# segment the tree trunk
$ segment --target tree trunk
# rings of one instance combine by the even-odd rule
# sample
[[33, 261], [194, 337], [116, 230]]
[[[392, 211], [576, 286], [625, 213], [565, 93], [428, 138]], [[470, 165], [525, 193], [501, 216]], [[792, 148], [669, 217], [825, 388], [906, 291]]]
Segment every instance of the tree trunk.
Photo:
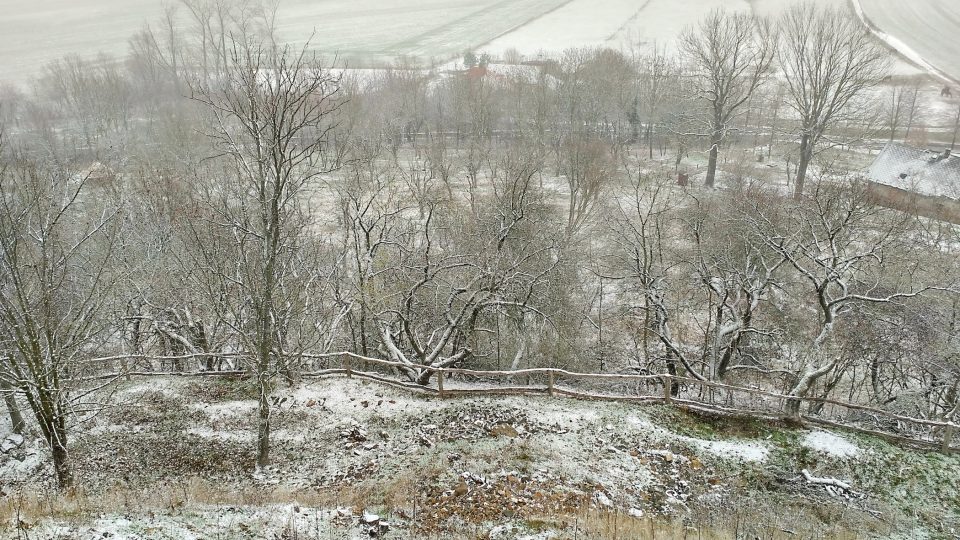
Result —
[[742, 333], [738, 333], [732, 342], [725, 350], [717, 365], [716, 371], [714, 377], [715, 380], [722, 380], [730, 366], [734, 354], [738, 349]]
[[262, 372], [258, 374], [259, 382], [258, 432], [257, 457], [256, 465], [258, 470], [269, 465], [270, 437], [270, 415], [269, 390], [266, 378], [267, 374]]
[[953, 136], [950, 148], [951, 152], [954, 151], [956, 144], [958, 136], [958, 132], [960, 132], [960, 107], [958, 107], [957, 114], [955, 120], [955, 126], [953, 132]]
[[36, 413], [45, 440], [50, 449], [58, 486], [62, 490], [72, 488], [74, 481], [67, 446], [67, 432], [65, 419], [54, 411], [58, 408], [53, 405], [53, 400], [39, 396], [42, 409]]
[[912, 90], [913, 90], [911, 102], [910, 109], [907, 121], [906, 130], [904, 136], [904, 143], [908, 142], [913, 123], [915, 119], [916, 111], [917, 101], [919, 90], [918, 86], [914, 86]]
[[671, 355], [668, 351], [666, 359], [666, 366], [668, 373], [671, 377], [670, 395], [673, 397], [678, 397], [680, 392], [680, 387], [679, 383], [675, 378], [678, 373], [676, 362], [672, 354]]
[[0, 393], [2, 393], [9, 415], [12, 427], [13, 433], [19, 434], [23, 434], [25, 427], [25, 422], [22, 416], [18, 405], [16, 399], [13, 387], [5, 380], [0, 380]]
[[775, 141], [777, 133], [778, 120], [779, 102], [775, 105], [772, 115], [770, 130], [770, 134], [768, 144], [767, 153], [767, 157], [768, 161], [772, 158], [772, 147]]
[[[718, 376], [720, 352], [721, 346], [720, 344], [722, 339], [721, 330], [723, 322], [723, 307], [720, 303], [716, 309], [717, 314], [716, 321], [714, 325], [714, 329], [712, 343], [710, 346], [710, 370], [708, 377], [712, 380], [716, 380]], [[712, 293], [711, 295], [711, 303], [712, 301]]]
[[801, 376], [788, 394], [792, 397], [787, 402], [787, 413], [794, 417], [799, 417], [802, 400], [798, 398], [804, 398], [815, 383], [823, 376], [830, 372], [838, 363], [834, 361], [827, 364], [808, 371]]
[[649, 159], [653, 160], [653, 152], [654, 148], [653, 139], [653, 125], [649, 121], [646, 130], [646, 135], [648, 146], [649, 155]]
[[803, 196], [804, 183], [809, 163], [812, 159], [813, 152], [812, 143], [809, 135], [805, 134], [801, 137], [800, 154], [797, 168], [794, 197], [799, 198]]
[[[269, 395], [270, 357], [272, 346], [272, 327], [270, 315], [266, 308], [262, 307], [258, 340], [259, 348], [256, 361], [256, 371], [259, 393], [258, 418], [257, 458], [256, 465], [258, 469], [269, 465], [270, 411]], [[267, 275], [268, 286], [265, 293], [264, 306], [272, 306], [272, 273]]]
[[711, 137], [711, 145], [706, 173], [705, 186], [710, 188], [714, 187], [719, 150], [722, 140], [720, 131], [714, 131]]
[[59, 435], [52, 440], [48, 441], [51, 447], [53, 462], [58, 485], [62, 489], [68, 489], [73, 487], [74, 481], [70, 463], [69, 456], [66, 444], [66, 434], [64, 429]]
[[747, 300], [748, 306], [742, 316], [742, 324], [724, 351], [717, 367], [716, 376], [716, 380], [721, 380], [727, 371], [734, 356], [740, 349], [741, 344], [747, 334], [747, 331], [751, 328], [753, 307], [753, 299], [749, 295]]

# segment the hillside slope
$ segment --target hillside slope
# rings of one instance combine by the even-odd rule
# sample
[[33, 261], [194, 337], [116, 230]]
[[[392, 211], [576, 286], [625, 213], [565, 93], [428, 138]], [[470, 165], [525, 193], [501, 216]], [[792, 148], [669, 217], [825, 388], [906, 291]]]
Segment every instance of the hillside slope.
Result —
[[[960, 526], [960, 458], [904, 450], [870, 438], [777, 425], [693, 416], [673, 408], [555, 399], [491, 398], [435, 399], [371, 383], [340, 379], [322, 380], [279, 390], [272, 470], [252, 472], [255, 402], [246, 383], [221, 380], [150, 379], [126, 383], [110, 397], [111, 406], [81, 426], [71, 449], [85, 491], [71, 497], [46, 499], [52, 475], [43, 450], [36, 438], [0, 457], [0, 519], [12, 538], [19, 523], [31, 538], [200, 538], [355, 538], [379, 535], [388, 538], [609, 538], [614, 527], [622, 538], [679, 537], [696, 530], [702, 537], [915, 537], [955, 534]], [[806, 481], [803, 470], [814, 477], [840, 479], [849, 489]]]

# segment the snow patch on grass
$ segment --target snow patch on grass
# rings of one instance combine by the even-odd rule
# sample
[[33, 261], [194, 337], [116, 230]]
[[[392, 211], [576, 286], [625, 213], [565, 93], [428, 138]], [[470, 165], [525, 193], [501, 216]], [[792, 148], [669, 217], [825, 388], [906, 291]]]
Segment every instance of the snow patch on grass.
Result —
[[721, 457], [734, 458], [747, 462], [759, 463], [765, 461], [769, 452], [769, 448], [758, 443], [747, 441], [721, 441], [705, 440], [685, 437], [684, 439], [693, 445], [706, 451]]
[[364, 418], [369, 416], [392, 417], [412, 412], [425, 405], [426, 401], [418, 396], [412, 394], [390, 391], [382, 386], [359, 381], [347, 380], [337, 380], [335, 384], [331, 384], [327, 381], [316, 381], [286, 392], [276, 394], [280, 398], [287, 398], [282, 407], [333, 415], [343, 420]]
[[133, 519], [119, 515], [107, 514], [81, 525], [75, 520], [44, 520], [31, 529], [31, 538], [104, 538], [134, 540], [153, 539], [168, 539], [189, 540], [209, 538], [360, 538], [359, 531], [341, 530], [332, 524], [330, 518], [334, 513], [330, 510], [300, 507], [288, 504], [284, 505], [215, 507], [197, 506], [177, 514], [152, 513], [148, 516], [138, 516]]
[[765, 461], [770, 451], [768, 447], [761, 443], [744, 440], [727, 440], [723, 441], [702, 439], [680, 435], [657, 425], [648, 419], [636, 416], [627, 417], [627, 423], [658, 440], [680, 442], [705, 451], [720, 457], [736, 459], [741, 461], [758, 463]]
[[142, 395], [151, 392], [157, 392], [169, 397], [180, 397], [180, 391], [176, 380], [167, 378], [153, 378], [121, 388], [117, 392], [117, 396], [130, 397], [138, 394]]
[[860, 454], [861, 448], [848, 440], [840, 436], [830, 432], [819, 430], [815, 430], [806, 434], [801, 441], [802, 445], [813, 450], [835, 457], [841, 458], [854, 457]]
[[11, 453], [11, 455], [0, 454], [0, 485], [23, 482], [44, 474], [45, 470], [47, 449], [39, 439], [25, 441], [24, 446], [20, 451]]
[[[568, 400], [543, 400], [536, 403], [536, 414], [535, 419], [539, 422], [569, 428], [581, 427], [585, 424], [597, 423], [601, 417], [595, 408], [588, 406], [584, 407], [581, 403]], [[531, 408], [529, 399], [521, 398], [511, 398], [508, 403], [519, 408]]]
[[662, 439], [675, 439], [679, 437], [678, 435], [669, 430], [657, 425], [647, 418], [638, 416], [629, 416], [626, 420], [629, 425], [644, 433], [651, 435], [655, 438]]
[[214, 421], [229, 418], [253, 414], [257, 409], [258, 405], [255, 400], [236, 400], [216, 403], [199, 403], [191, 404], [192, 408], [206, 413]]
[[200, 427], [193, 427], [186, 430], [186, 433], [207, 439], [232, 441], [244, 443], [248, 443], [254, 439], [254, 433], [251, 431], [233, 431], [217, 430]]
[[134, 426], [119, 424], [106, 424], [102, 423], [93, 426], [84, 431], [77, 434], [78, 436], [83, 437], [97, 436], [106, 434], [127, 433], [139, 433], [144, 431], [144, 426]]

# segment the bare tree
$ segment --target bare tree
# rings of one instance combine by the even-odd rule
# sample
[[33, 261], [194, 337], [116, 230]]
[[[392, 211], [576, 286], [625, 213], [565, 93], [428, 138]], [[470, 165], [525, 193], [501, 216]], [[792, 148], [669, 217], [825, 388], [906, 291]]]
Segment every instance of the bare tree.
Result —
[[453, 201], [433, 199], [412, 209], [381, 186], [369, 192], [363, 204], [351, 203], [357, 248], [362, 250], [364, 288], [358, 292], [376, 330], [381, 351], [393, 360], [402, 363], [401, 374], [420, 384], [427, 384], [434, 372], [423, 367], [439, 368], [461, 364], [478, 354], [476, 343], [486, 316], [509, 309], [536, 313], [539, 294], [560, 262], [558, 226], [543, 213], [533, 185], [537, 163], [521, 160], [504, 167], [502, 176], [491, 180], [489, 195], [478, 201], [479, 213], [465, 212]]
[[705, 183], [709, 187], [714, 186], [719, 150], [739, 109], [748, 102], [763, 80], [770, 67], [775, 51], [775, 43], [769, 22], [750, 15], [739, 13], [732, 14], [719, 10], [714, 10], [695, 27], [687, 29], [680, 38], [680, 46], [696, 75], [698, 97], [707, 103], [710, 148]]
[[[667, 177], [655, 173], [651, 175], [638, 174], [633, 194], [617, 202], [617, 219], [610, 223], [616, 247], [613, 252], [616, 263], [611, 277], [621, 277], [626, 288], [637, 287], [642, 299], [644, 357], [649, 365], [649, 335], [654, 336], [662, 348], [665, 367], [670, 374], [678, 374], [681, 366], [690, 377], [702, 380], [722, 378], [731, 369], [738, 368], [743, 346], [754, 336], [763, 333], [758, 323], [761, 304], [775, 285], [777, 271], [785, 262], [778, 254], [751, 239], [742, 226], [741, 205], [747, 205], [753, 194], [742, 191], [732, 192], [729, 197], [714, 193], [702, 199], [672, 188]], [[692, 320], [703, 332], [699, 335], [684, 332]]]
[[36, 419], [51, 453], [58, 486], [67, 489], [75, 481], [67, 447], [72, 415], [82, 411], [82, 402], [87, 392], [77, 392], [83, 373], [77, 362], [80, 357], [95, 350], [107, 327], [103, 314], [110, 297], [109, 290], [116, 281], [116, 274], [111, 264], [118, 241], [117, 226], [118, 207], [82, 199], [87, 178], [72, 175], [61, 169], [43, 167], [33, 163], [19, 161], [0, 170], [0, 334], [0, 343], [8, 355], [1, 359], [0, 376], [22, 396]]
[[958, 137], [958, 134], [960, 134], [960, 105], [958, 105], [957, 112], [954, 122], [954, 126], [950, 149], [952, 151], [955, 149]]
[[173, 81], [172, 85], [174, 89], [179, 90], [182, 86], [184, 63], [184, 54], [183, 39], [177, 27], [177, 10], [175, 5], [169, 4], [164, 6], [164, 16], [160, 22], [161, 30], [160, 36], [147, 24], [131, 41], [131, 47], [135, 53], [143, 58], [147, 58], [159, 65], [163, 66], [164, 70]]
[[914, 81], [906, 90], [908, 95], [907, 100], [909, 101], [906, 112], [906, 130], [904, 134], [904, 141], [909, 141], [910, 133], [919, 117], [922, 117], [924, 113], [924, 108], [919, 100], [920, 85], [920, 81]]
[[232, 245], [229, 257], [236, 263], [226, 268], [216, 245], [205, 245], [200, 234], [201, 261], [215, 271], [223, 288], [241, 290], [232, 309], [234, 327], [244, 345], [252, 351], [259, 393], [257, 467], [269, 465], [271, 418], [270, 393], [274, 376], [283, 369], [283, 358], [310, 344], [286, 339], [310, 294], [309, 284], [320, 277], [309, 271], [311, 260], [306, 249], [311, 233], [306, 198], [320, 176], [335, 169], [339, 162], [329, 143], [335, 125], [340, 79], [308, 54], [306, 46], [298, 51], [266, 47], [262, 42], [234, 40], [222, 82], [212, 85], [202, 84], [194, 88], [193, 98], [206, 106], [214, 122], [209, 134], [229, 166], [223, 182], [215, 182], [202, 193], [221, 243]]
[[199, 57], [203, 81], [209, 80], [211, 71], [209, 63], [211, 54], [213, 54], [215, 63], [219, 64], [220, 56], [215, 52], [216, 42], [215, 32], [213, 28], [214, 12], [219, 6], [208, 0], [181, 0], [182, 4], [186, 7], [193, 22], [196, 26], [197, 39], [199, 40]]
[[635, 120], [643, 129], [643, 135], [646, 140], [648, 151], [648, 158], [653, 159], [655, 143], [655, 135], [659, 135], [669, 107], [669, 101], [679, 86], [680, 68], [662, 49], [655, 47], [652, 52], [645, 54], [634, 53], [633, 61], [637, 70], [636, 86], [637, 116]]
[[[796, 296], [806, 314], [812, 307], [818, 318], [811, 326], [789, 395], [804, 398], [814, 385], [838, 366], [843, 358], [838, 352], [837, 323], [863, 304], [890, 304], [920, 295], [936, 287], [923, 284], [922, 271], [901, 245], [907, 237], [908, 216], [894, 214], [874, 206], [868, 200], [865, 187], [857, 182], [844, 186], [821, 182], [810, 197], [778, 215], [775, 209], [758, 206], [752, 219], [759, 239], [783, 258], [806, 286]], [[800, 405], [799, 399], [788, 402], [790, 412], [797, 415]], [[903, 264], [894, 264], [897, 256], [904, 257]], [[797, 328], [791, 330], [796, 335], [803, 335]]]
[[745, 229], [741, 204], [746, 205], [754, 198], [754, 194], [747, 192], [733, 192], [730, 200], [696, 200], [696, 212], [689, 225], [695, 248], [691, 261], [699, 282], [708, 292], [708, 305], [712, 313], [707, 315], [707, 343], [704, 353], [709, 378], [720, 379], [734, 366], [734, 362], [741, 353], [741, 347], [751, 337], [762, 333], [756, 320], [760, 312], [761, 304], [771, 290], [776, 287], [778, 270], [786, 261], [784, 257], [756, 241]]
[[[610, 223], [615, 246], [608, 277], [626, 282], [625, 290], [636, 287], [642, 301], [642, 354], [646, 364], [643, 369], [651, 370], [650, 341], [651, 335], [662, 345], [664, 365], [669, 374], [678, 375], [680, 366], [697, 379], [704, 378], [695, 367], [674, 335], [671, 313], [677, 313], [667, 305], [667, 276], [677, 263], [669, 257], [669, 247], [665, 239], [670, 234], [675, 210], [681, 204], [665, 176], [649, 175], [637, 171], [632, 173], [632, 191], [629, 196], [616, 200], [616, 217]], [[678, 396], [679, 384], [673, 384], [670, 392]]]
[[[912, 90], [902, 86], [891, 86], [887, 92], [887, 102], [884, 108], [886, 123], [889, 130], [889, 141], [893, 142], [896, 137], [897, 131], [903, 123], [908, 122], [912, 123], [912, 115], [915, 108], [916, 100], [916, 87]], [[909, 124], [907, 128], [907, 133], [909, 133]]]
[[561, 167], [568, 188], [567, 213], [567, 236], [571, 237], [583, 227], [597, 207], [603, 191], [609, 187], [616, 169], [616, 163], [607, 146], [597, 139], [588, 138], [582, 135], [574, 135], [569, 137], [563, 148]]
[[799, 117], [800, 152], [794, 189], [795, 196], [802, 196], [808, 168], [818, 145], [832, 128], [857, 118], [857, 100], [882, 80], [889, 66], [889, 53], [843, 9], [823, 9], [810, 2], [791, 6], [780, 19], [776, 30], [781, 39], [778, 58], [787, 90], [787, 101]]

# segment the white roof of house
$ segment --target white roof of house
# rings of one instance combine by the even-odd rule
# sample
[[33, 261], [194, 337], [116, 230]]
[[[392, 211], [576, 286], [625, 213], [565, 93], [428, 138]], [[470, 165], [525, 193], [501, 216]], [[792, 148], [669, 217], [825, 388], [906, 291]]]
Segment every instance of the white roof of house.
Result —
[[870, 181], [930, 196], [942, 196], [960, 200], [960, 156], [912, 147], [895, 143], [889, 143], [876, 158], [867, 171]]

